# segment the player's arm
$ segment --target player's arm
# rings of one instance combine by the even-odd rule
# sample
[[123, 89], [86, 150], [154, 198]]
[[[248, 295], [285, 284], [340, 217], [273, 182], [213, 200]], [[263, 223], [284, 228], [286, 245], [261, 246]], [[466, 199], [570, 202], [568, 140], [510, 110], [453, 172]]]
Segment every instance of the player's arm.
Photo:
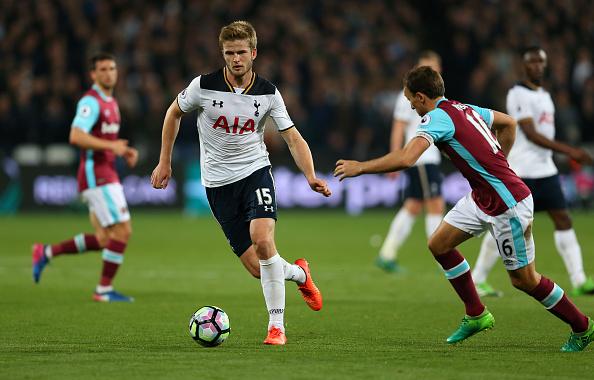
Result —
[[70, 131], [69, 139], [69, 143], [83, 149], [98, 150], [111, 150], [118, 156], [123, 156], [129, 148], [128, 147], [128, 140], [121, 139], [113, 140], [108, 140], [96, 137], [88, 133], [80, 127], [73, 125]]
[[151, 183], [154, 188], [161, 189], [165, 189], [167, 186], [172, 174], [171, 164], [173, 148], [179, 130], [181, 118], [184, 114], [179, 106], [177, 98], [176, 98], [169, 107], [166, 113], [163, 124], [162, 133], [162, 141], [159, 162], [155, 169], [153, 171], [151, 177]]
[[504, 113], [493, 110], [493, 120], [492, 127], [495, 132], [498, 141], [505, 156], [507, 157], [515, 141], [516, 136], [515, 119], [508, 115]]
[[287, 144], [294, 160], [296, 164], [306, 178], [311, 189], [327, 197], [332, 194], [325, 181], [316, 177], [312, 155], [308, 144], [295, 127], [292, 127], [281, 131], [281, 135]]
[[566, 155], [580, 163], [585, 164], [592, 164], [593, 160], [591, 155], [586, 151], [582, 149], [573, 147], [567, 144], [554, 140], [548, 138], [536, 130], [533, 118], [525, 118], [518, 121], [518, 124], [528, 139], [535, 144], [540, 146]]
[[418, 136], [410, 141], [403, 149], [398, 149], [389, 153], [386, 155], [376, 159], [362, 162], [349, 160], [345, 160], [341, 159], [337, 161], [334, 176], [342, 180], [349, 177], [355, 177], [362, 174], [379, 173], [402, 170], [409, 168], [414, 165], [419, 158], [430, 146], [429, 141], [425, 138]]

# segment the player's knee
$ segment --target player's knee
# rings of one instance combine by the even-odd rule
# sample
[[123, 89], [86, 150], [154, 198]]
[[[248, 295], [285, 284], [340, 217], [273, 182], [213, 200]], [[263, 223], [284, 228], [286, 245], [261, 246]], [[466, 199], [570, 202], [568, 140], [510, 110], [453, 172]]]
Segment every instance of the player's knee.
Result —
[[125, 224], [118, 225], [117, 227], [111, 229], [109, 234], [109, 238], [123, 242], [127, 242], [130, 238], [132, 233], [132, 229], [130, 224], [129, 223], [125, 223]]
[[260, 235], [253, 238], [252, 239], [252, 243], [257, 253], [267, 252], [273, 249], [274, 245], [274, 242], [271, 236], [264, 235]]
[[428, 242], [428, 247], [432, 254], [435, 256], [445, 253], [442, 243], [432, 235]]
[[521, 277], [511, 277], [511, 282], [513, 286], [517, 289], [527, 293], [531, 291], [538, 285], [538, 281], [532, 276], [525, 276]]
[[561, 231], [571, 229], [572, 227], [572, 222], [570, 216], [567, 214], [563, 214], [558, 216], [554, 219], [555, 228], [557, 231]]
[[102, 248], [106, 247], [109, 239], [109, 235], [107, 233], [101, 232], [99, 232], [95, 234], [95, 236], [96, 238], [100, 247]]

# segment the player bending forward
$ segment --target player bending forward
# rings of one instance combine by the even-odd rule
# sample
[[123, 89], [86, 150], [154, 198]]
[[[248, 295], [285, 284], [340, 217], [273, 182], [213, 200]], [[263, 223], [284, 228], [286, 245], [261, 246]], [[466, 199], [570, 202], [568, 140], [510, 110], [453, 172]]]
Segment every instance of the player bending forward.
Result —
[[79, 101], [70, 134], [70, 143], [81, 149], [80, 162], [78, 170], [78, 185], [84, 201], [88, 204], [91, 223], [95, 230], [94, 234], [80, 234], [71, 239], [53, 245], [33, 244], [33, 276], [35, 283], [39, 282], [43, 270], [50, 260], [61, 255], [80, 253], [102, 249], [103, 268], [100, 280], [93, 297], [95, 301], [106, 302], [132, 302], [132, 298], [115, 291], [111, 284], [119, 267], [123, 262], [124, 253], [131, 234], [130, 214], [128, 208], [115, 166], [115, 156], [123, 156], [129, 167], [135, 167], [138, 156], [137, 150], [128, 146], [128, 142], [118, 138], [120, 123], [120, 115], [117, 101], [112, 96], [117, 80], [117, 69], [115, 59], [111, 54], [100, 53], [91, 59], [91, 77], [94, 83], [92, 87]]
[[[433, 143], [448, 156], [469, 182], [472, 189], [446, 216], [428, 243], [429, 248], [443, 269], [447, 278], [464, 304], [466, 313], [459, 328], [447, 339], [447, 343], [457, 343], [479, 332], [494, 327], [494, 317], [481, 302], [471, 277], [469, 264], [455, 247], [488, 229], [497, 241], [508, 241], [504, 262], [513, 286], [532, 296], [553, 314], [571, 326], [572, 332], [561, 350], [567, 352], [582, 351], [594, 338], [594, 323], [573, 304], [559, 286], [535, 270], [533, 241], [531, 229], [533, 218], [533, 203], [530, 190], [509, 167], [506, 157], [515, 139], [515, 120], [506, 114], [449, 100], [444, 97], [445, 89], [442, 77], [428, 66], [410, 70], [405, 79], [405, 95], [419, 115], [423, 116], [415, 138], [402, 149], [374, 160], [364, 162], [341, 160], [337, 162], [334, 175], [342, 179], [363, 174], [401, 170], [412, 166], [425, 150]], [[496, 130], [496, 137], [491, 132], [491, 126]]]
[[295, 127], [287, 112], [283, 99], [274, 85], [254, 73], [252, 67], [257, 54], [257, 41], [255, 29], [246, 21], [236, 21], [222, 28], [219, 37], [219, 44], [225, 63], [223, 68], [215, 72], [197, 77], [178, 95], [169, 108], [164, 119], [160, 160], [151, 177], [154, 188], [165, 188], [172, 174], [171, 163], [173, 146], [178, 132], [181, 116], [193, 110], [198, 110], [197, 126], [199, 130], [202, 179], [210, 206], [233, 250], [250, 274], [260, 279], [269, 316], [268, 333], [265, 344], [282, 345], [286, 343], [284, 324], [285, 296], [285, 280], [296, 282], [303, 297], [310, 308], [317, 311], [322, 308], [322, 295], [312, 280], [307, 261], [300, 259], [291, 265], [278, 254], [274, 239], [274, 229], [277, 216], [275, 190], [266, 147], [263, 141], [265, 123], [269, 115], [286, 142], [297, 165], [304, 174], [312, 190], [327, 196], [331, 194], [325, 182], [316, 177], [311, 153], [307, 144]]

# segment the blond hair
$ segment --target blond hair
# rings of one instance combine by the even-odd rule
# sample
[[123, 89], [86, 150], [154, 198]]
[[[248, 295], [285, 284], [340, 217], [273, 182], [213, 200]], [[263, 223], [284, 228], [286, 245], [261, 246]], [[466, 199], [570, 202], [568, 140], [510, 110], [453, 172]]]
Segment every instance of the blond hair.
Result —
[[219, 36], [219, 46], [222, 50], [223, 42], [229, 41], [242, 40], [248, 40], [251, 49], [255, 49], [257, 45], [257, 40], [256, 31], [250, 23], [246, 21], [235, 21], [223, 27], [222, 26]]

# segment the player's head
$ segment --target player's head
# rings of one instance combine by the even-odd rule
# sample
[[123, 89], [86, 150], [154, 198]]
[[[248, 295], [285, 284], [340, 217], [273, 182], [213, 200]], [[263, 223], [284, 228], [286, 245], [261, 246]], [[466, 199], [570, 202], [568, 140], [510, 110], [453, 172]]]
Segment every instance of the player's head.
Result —
[[417, 63], [417, 67], [426, 66], [430, 67], [437, 72], [441, 73], [442, 69], [441, 62], [441, 58], [439, 54], [432, 50], [425, 50], [420, 53]]
[[232, 75], [239, 77], [244, 75], [252, 69], [253, 62], [257, 55], [257, 39], [256, 32], [252, 25], [245, 21], [236, 21], [221, 28], [219, 39], [219, 45], [225, 61], [227, 69]]
[[116, 84], [118, 75], [115, 58], [112, 54], [101, 52], [103, 53], [98, 53], [92, 56], [90, 60], [90, 74], [93, 81], [102, 88], [110, 90], [114, 88]]
[[522, 58], [524, 71], [528, 80], [532, 83], [540, 86], [542, 82], [547, 64], [547, 56], [545, 51], [541, 47], [537, 46], [532, 46], [523, 50], [522, 54]]
[[404, 78], [404, 94], [411, 104], [411, 106], [421, 117], [434, 108], [436, 100], [444, 96], [445, 90], [444, 82], [440, 74], [435, 70], [427, 66], [419, 66], [409, 71]]

